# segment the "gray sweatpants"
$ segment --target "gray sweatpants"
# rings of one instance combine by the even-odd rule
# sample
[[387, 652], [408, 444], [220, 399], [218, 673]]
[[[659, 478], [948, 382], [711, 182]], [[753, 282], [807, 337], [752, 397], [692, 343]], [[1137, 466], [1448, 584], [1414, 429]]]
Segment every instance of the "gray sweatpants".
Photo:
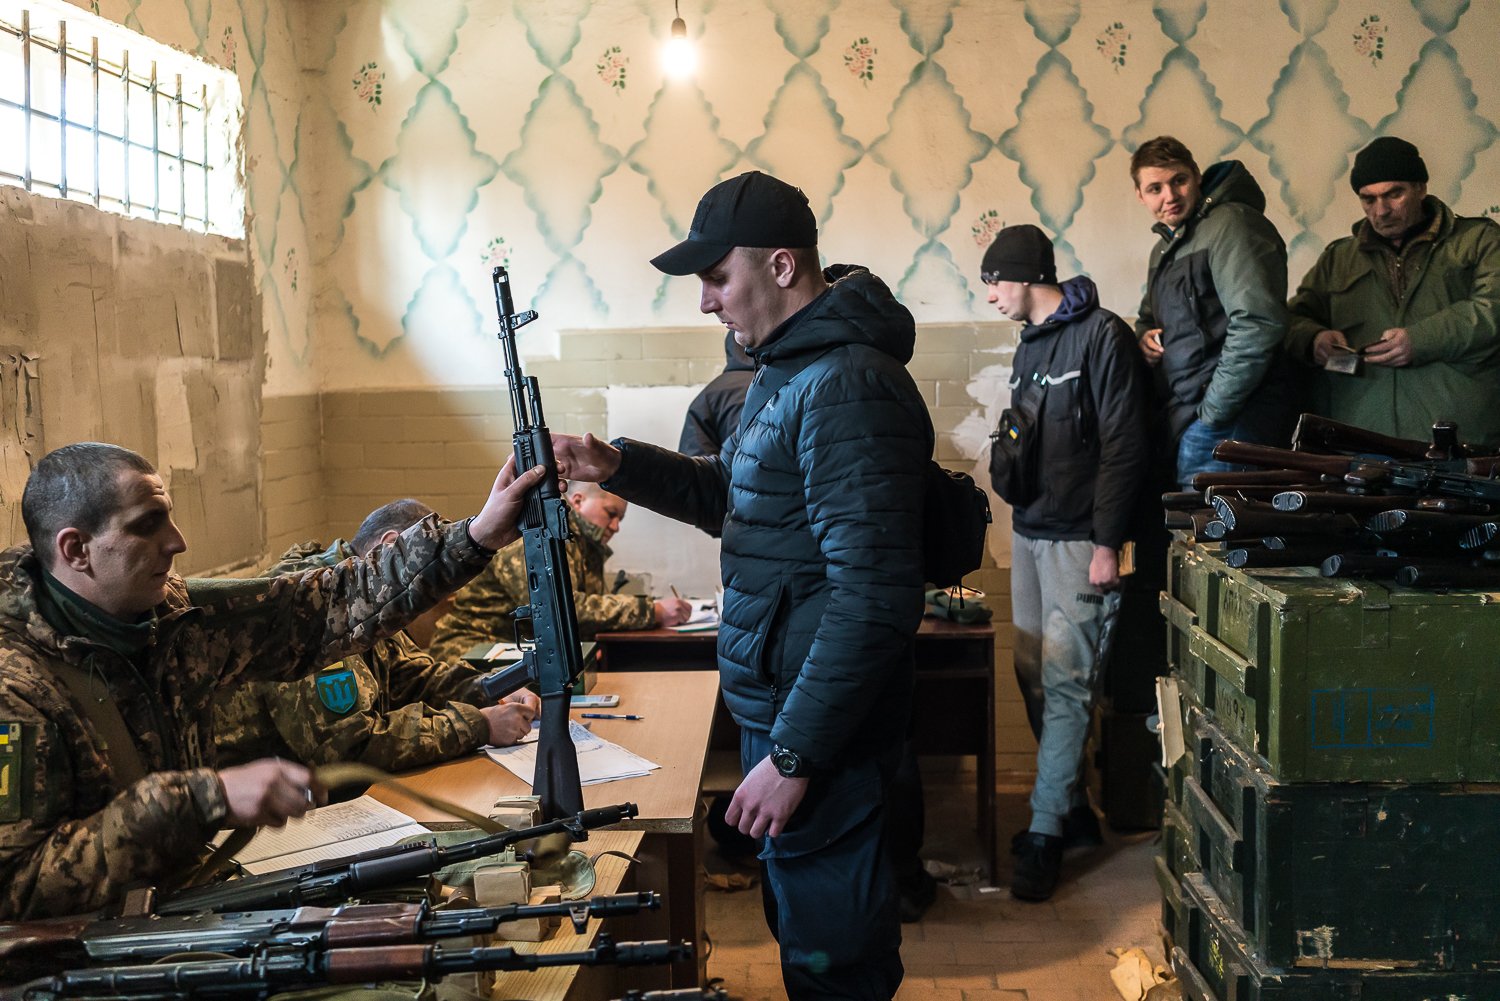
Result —
[[1092, 541], [1050, 541], [1014, 535], [1012, 565], [1012, 615], [1015, 628], [1015, 671], [1033, 734], [1038, 740], [1037, 777], [1031, 798], [1031, 831], [1057, 836], [1062, 834], [1063, 819], [1072, 807], [1087, 802], [1079, 779], [1097, 681], [1097, 654], [1102, 628], [1118, 607], [1118, 592], [1106, 594], [1089, 583], [1088, 572], [1094, 549]]

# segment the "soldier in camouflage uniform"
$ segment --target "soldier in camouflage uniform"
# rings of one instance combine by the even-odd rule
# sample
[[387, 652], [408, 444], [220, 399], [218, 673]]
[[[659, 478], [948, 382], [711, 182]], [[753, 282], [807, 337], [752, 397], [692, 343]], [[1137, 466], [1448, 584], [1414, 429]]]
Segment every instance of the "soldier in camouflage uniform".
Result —
[[[588, 639], [600, 632], [635, 630], [682, 624], [691, 612], [690, 604], [677, 597], [654, 600], [647, 596], [610, 594], [605, 583], [604, 566], [612, 551], [606, 543], [617, 533], [628, 503], [593, 484], [580, 481], [569, 485], [570, 521], [575, 543], [566, 548], [580, 635]], [[454, 611], [439, 621], [429, 652], [440, 661], [456, 661], [478, 644], [514, 639], [512, 612], [529, 601], [523, 543], [518, 542], [502, 552], [483, 573], [457, 594]]]
[[[452, 608], [451, 596], [392, 636], [315, 674], [293, 682], [255, 681], [215, 693], [214, 738], [221, 766], [277, 754], [311, 765], [353, 760], [392, 772], [454, 758], [488, 744], [508, 746], [527, 734], [540, 708], [538, 697], [524, 690], [507, 697], [500, 705], [486, 705], [478, 684], [484, 673], [462, 662], [440, 663], [420, 648], [411, 634], [424, 621]], [[365, 519], [351, 544], [339, 539], [326, 549], [317, 543], [303, 543], [293, 547], [261, 576], [275, 576], [331, 566], [353, 556], [364, 556], [414, 522], [434, 513], [426, 504], [408, 498], [382, 506]]]
[[39, 460], [28, 481], [21, 506], [31, 543], [0, 552], [0, 920], [76, 913], [116, 903], [129, 885], [159, 882], [190, 866], [218, 828], [278, 824], [303, 813], [321, 796], [304, 767], [273, 759], [215, 771], [210, 708], [213, 690], [248, 677], [299, 677], [390, 634], [485, 567], [494, 550], [513, 541], [521, 497], [541, 479], [539, 468], [512, 480], [509, 463], [478, 516], [452, 524], [428, 517], [365, 559], [273, 579], [183, 580], [170, 567], [185, 546], [160, 477], [143, 457], [117, 446], [87, 443], [56, 450]]

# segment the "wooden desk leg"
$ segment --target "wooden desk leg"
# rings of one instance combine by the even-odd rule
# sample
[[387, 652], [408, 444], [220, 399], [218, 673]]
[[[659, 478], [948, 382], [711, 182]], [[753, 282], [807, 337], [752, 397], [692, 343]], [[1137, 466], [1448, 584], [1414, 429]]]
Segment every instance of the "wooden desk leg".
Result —
[[674, 941], [688, 941], [694, 944], [694, 958], [690, 961], [671, 965], [664, 977], [672, 989], [696, 988], [706, 982], [706, 943], [704, 920], [705, 908], [703, 870], [704, 839], [706, 835], [703, 810], [699, 809], [691, 833], [648, 832], [642, 844], [642, 863], [639, 882], [642, 889], [653, 890], [662, 894], [664, 913], [649, 922], [652, 937], [664, 937]]

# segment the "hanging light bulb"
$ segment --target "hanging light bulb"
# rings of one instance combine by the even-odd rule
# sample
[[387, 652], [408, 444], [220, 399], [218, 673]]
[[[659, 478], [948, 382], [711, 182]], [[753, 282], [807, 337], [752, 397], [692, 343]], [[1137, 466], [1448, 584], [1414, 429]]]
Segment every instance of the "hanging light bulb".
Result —
[[662, 52], [663, 67], [668, 77], [675, 79], [684, 79], [692, 74], [696, 66], [696, 51], [687, 36], [687, 25], [680, 15], [677, 0], [674, 0], [674, 19], [671, 25], [669, 38]]

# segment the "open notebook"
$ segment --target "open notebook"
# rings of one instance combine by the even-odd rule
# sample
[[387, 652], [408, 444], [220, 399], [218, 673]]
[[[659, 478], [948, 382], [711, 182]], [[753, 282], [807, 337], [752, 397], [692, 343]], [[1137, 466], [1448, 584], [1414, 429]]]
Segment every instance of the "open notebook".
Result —
[[[367, 796], [313, 810], [303, 817], [291, 820], [282, 828], [262, 828], [234, 859], [245, 872], [252, 875], [295, 867], [326, 859], [338, 858], [362, 851], [387, 847], [414, 835], [426, 835], [432, 832], [408, 816]], [[227, 836], [227, 831], [214, 840], [217, 845]]]

